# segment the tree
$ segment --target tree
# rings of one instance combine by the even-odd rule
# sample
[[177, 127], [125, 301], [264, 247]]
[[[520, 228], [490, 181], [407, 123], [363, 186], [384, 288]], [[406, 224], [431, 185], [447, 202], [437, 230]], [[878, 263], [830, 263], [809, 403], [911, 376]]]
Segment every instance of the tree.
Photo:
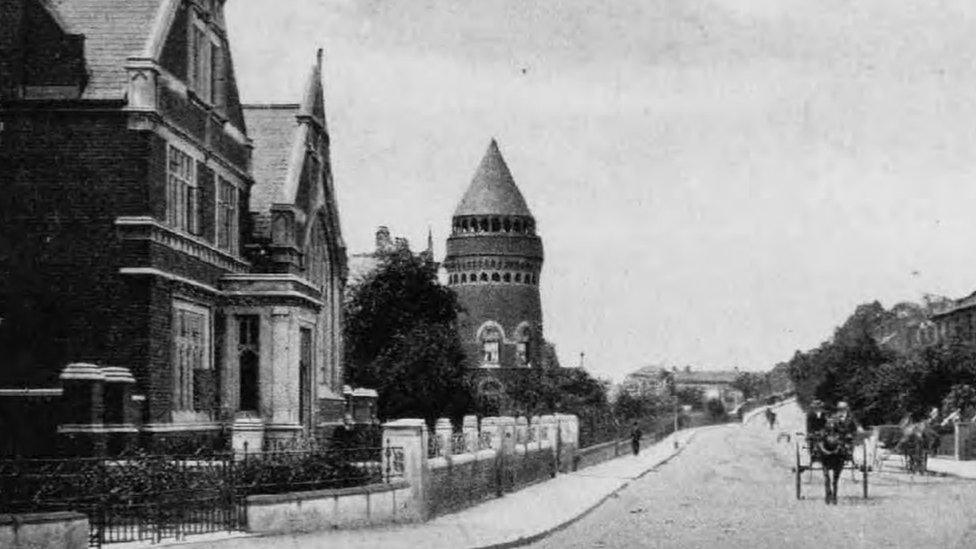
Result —
[[968, 384], [955, 384], [950, 390], [943, 400], [943, 411], [948, 414], [958, 410], [963, 421], [971, 419], [976, 411], [976, 388]]
[[709, 418], [713, 421], [718, 421], [724, 419], [726, 416], [726, 410], [722, 402], [717, 399], [709, 399], [706, 405], [706, 410]]
[[697, 387], [685, 387], [675, 390], [675, 396], [679, 404], [691, 406], [693, 409], [700, 410], [704, 403], [704, 391]]
[[376, 388], [379, 394], [379, 416], [384, 419], [403, 417], [421, 417], [431, 423], [439, 417], [460, 418], [472, 406], [471, 391], [466, 380], [464, 358], [456, 323], [459, 308], [454, 292], [438, 283], [435, 264], [404, 250], [385, 255], [380, 266], [348, 291], [345, 308], [346, 381], [351, 384]]
[[740, 372], [732, 383], [732, 387], [741, 391], [745, 399], [754, 398], [769, 393], [769, 384], [767, 374], [750, 372]]

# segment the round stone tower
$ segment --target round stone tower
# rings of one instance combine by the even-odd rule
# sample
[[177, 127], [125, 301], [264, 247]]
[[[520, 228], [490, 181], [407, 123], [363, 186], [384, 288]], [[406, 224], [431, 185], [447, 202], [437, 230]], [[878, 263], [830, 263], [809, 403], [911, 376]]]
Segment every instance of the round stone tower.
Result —
[[[541, 366], [541, 348], [544, 341], [539, 283], [540, 273], [543, 263], [543, 245], [537, 233], [535, 221], [500, 152], [496, 141], [492, 140], [466, 192], [454, 212], [451, 235], [448, 239], [444, 264], [449, 284], [456, 292], [465, 311], [460, 315], [460, 333], [470, 366], [481, 368], [521, 368]], [[491, 392], [489, 387], [479, 392]]]

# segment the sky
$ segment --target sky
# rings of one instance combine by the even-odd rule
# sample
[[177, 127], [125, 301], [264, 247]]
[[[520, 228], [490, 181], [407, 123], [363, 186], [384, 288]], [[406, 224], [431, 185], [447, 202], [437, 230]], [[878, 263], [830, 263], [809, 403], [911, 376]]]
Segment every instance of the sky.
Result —
[[858, 304], [879, 299], [885, 307], [929, 293], [961, 298], [976, 289], [976, 161], [976, 2], [967, 0], [299, 0], [233, 0], [227, 3], [227, 23], [239, 88], [244, 102], [298, 102], [317, 47], [324, 48], [324, 80], [334, 176], [344, 237], [351, 253], [370, 251], [376, 226], [386, 225], [421, 249], [431, 227], [437, 256], [442, 258], [451, 216], [493, 136], [537, 220], [547, 255], [540, 282], [546, 337], [556, 345], [563, 366], [583, 364], [596, 376], [618, 380], [631, 370], [650, 364], [764, 370], [826, 339]]

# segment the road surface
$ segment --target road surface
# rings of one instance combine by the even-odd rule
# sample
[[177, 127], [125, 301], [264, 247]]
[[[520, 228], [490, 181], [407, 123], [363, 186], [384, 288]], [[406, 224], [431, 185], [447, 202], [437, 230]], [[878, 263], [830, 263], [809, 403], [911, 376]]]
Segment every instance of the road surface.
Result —
[[539, 548], [658, 547], [833, 549], [870, 547], [939, 548], [976, 548], [976, 481], [940, 477], [914, 477], [898, 472], [870, 474], [869, 500], [861, 499], [860, 477], [855, 482], [846, 471], [839, 487], [839, 506], [826, 506], [823, 501], [823, 484], [820, 471], [815, 472], [809, 484], [804, 480], [804, 500], [796, 500], [792, 465], [795, 461], [792, 443], [776, 442], [778, 432], [800, 430], [803, 416], [795, 404], [778, 410], [780, 425], [771, 432], [761, 416], [749, 424], [704, 428], [680, 455], [635, 482], [575, 523], [532, 546]]

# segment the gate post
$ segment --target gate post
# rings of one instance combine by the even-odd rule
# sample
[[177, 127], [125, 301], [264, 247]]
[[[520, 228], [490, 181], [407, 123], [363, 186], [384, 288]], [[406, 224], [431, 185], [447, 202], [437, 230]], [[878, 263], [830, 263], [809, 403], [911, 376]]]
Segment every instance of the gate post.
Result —
[[383, 471], [390, 470], [402, 475], [402, 479], [410, 485], [410, 501], [397, 504], [397, 513], [411, 520], [424, 521], [428, 515], [427, 500], [427, 487], [426, 483], [429, 479], [427, 461], [428, 435], [425, 423], [420, 419], [398, 419], [383, 424]]

